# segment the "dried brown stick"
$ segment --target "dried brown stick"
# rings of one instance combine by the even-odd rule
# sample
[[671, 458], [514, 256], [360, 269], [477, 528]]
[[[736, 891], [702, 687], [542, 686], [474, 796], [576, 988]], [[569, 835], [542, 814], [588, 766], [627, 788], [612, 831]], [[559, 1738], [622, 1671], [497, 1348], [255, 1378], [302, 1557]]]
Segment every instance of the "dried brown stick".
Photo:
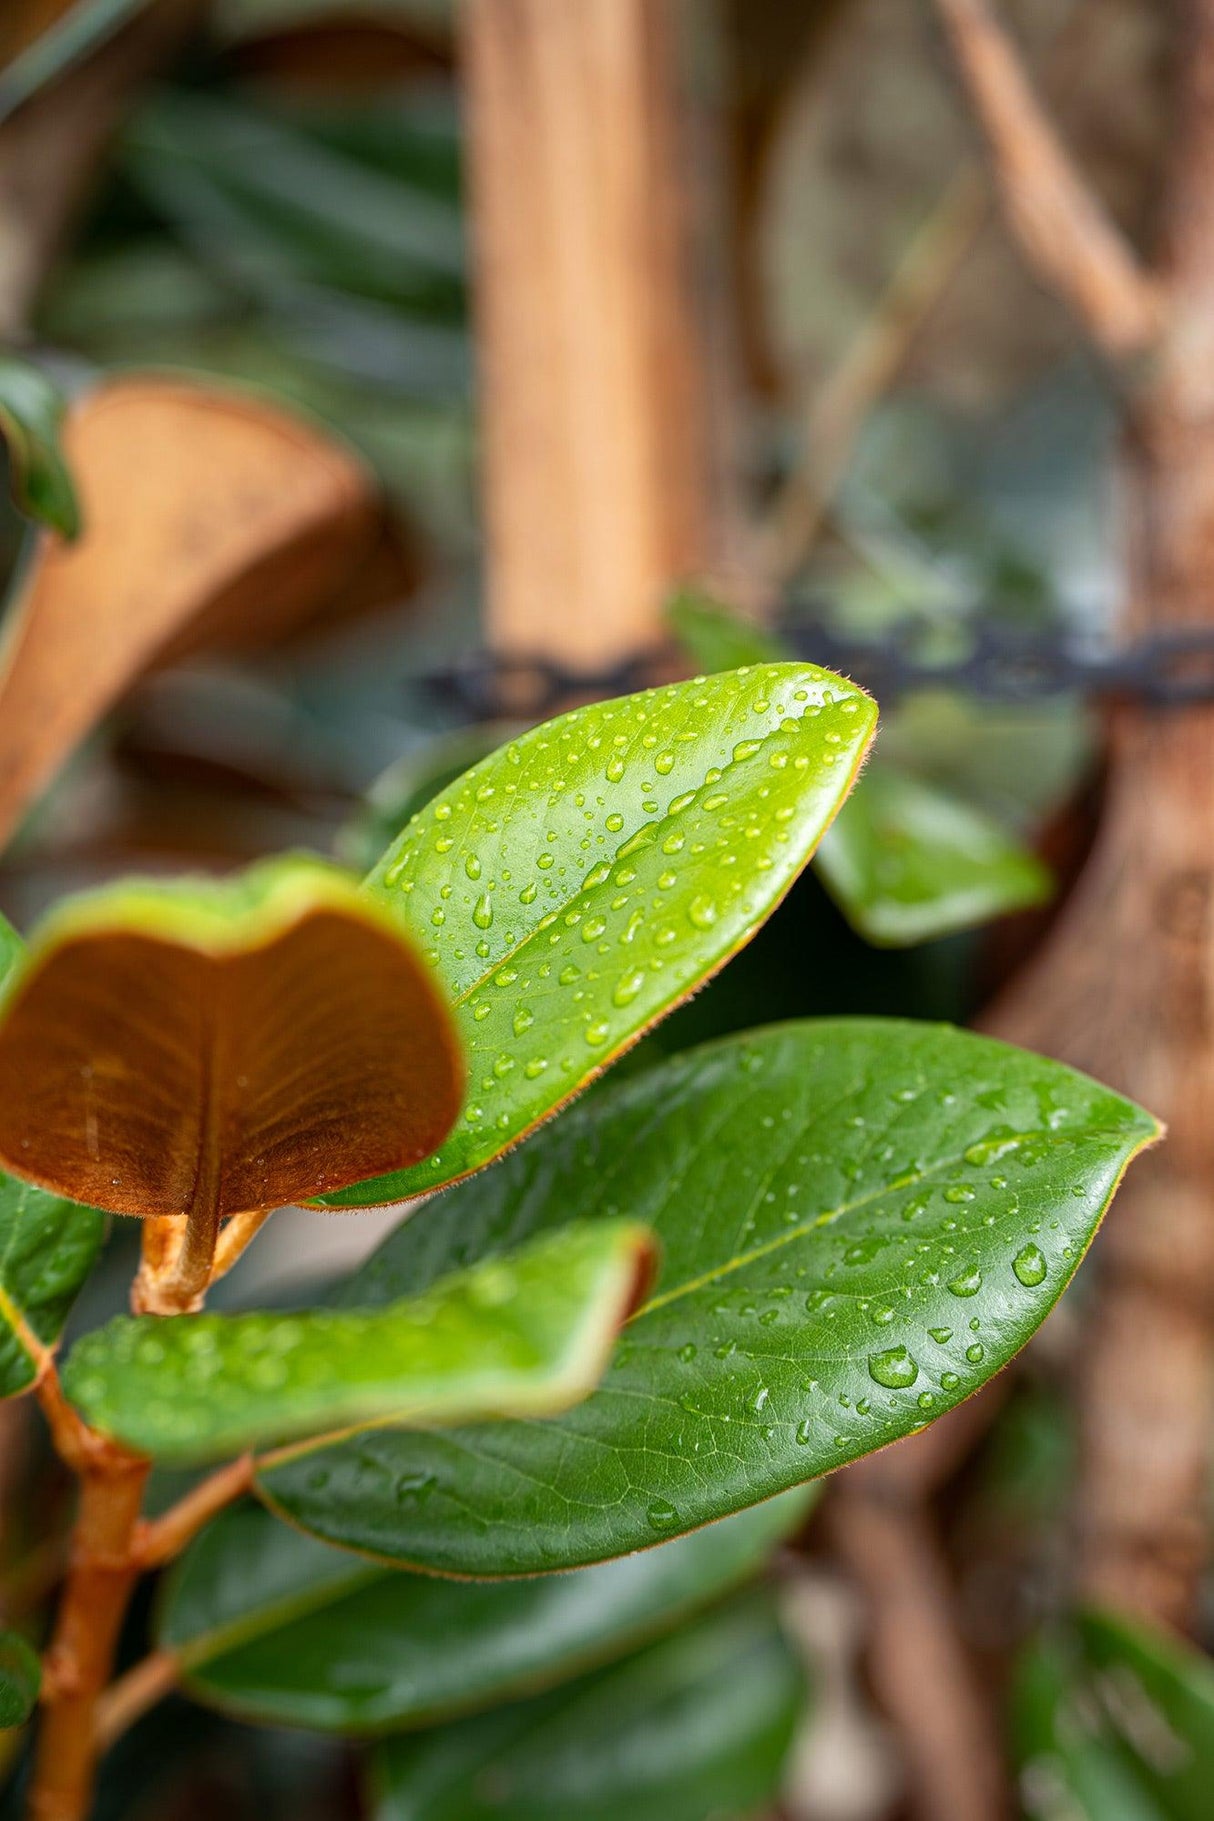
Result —
[[987, 141], [994, 177], [1005, 213], [1028, 263], [1048, 287], [1072, 307], [1098, 349], [1116, 362], [1142, 352], [1157, 342], [1162, 325], [1163, 299], [1155, 278], [1143, 268], [1101, 201], [1080, 174], [1036, 96], [1019, 56], [986, 0], [935, 0], [935, 5]]

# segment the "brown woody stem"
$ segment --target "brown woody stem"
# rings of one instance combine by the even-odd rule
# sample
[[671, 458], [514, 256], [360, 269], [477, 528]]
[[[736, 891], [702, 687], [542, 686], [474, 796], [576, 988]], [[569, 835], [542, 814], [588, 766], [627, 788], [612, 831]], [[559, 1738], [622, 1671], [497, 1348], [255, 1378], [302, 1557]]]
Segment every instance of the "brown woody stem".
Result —
[[251, 1488], [254, 1474], [254, 1458], [247, 1454], [208, 1477], [158, 1519], [140, 1526], [133, 1546], [142, 1569], [158, 1567], [178, 1554], [213, 1516]]

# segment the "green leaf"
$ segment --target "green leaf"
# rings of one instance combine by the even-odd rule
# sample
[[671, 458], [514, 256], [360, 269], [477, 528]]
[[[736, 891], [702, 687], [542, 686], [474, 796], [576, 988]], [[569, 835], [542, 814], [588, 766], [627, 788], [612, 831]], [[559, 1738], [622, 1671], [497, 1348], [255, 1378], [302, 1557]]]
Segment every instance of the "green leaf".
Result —
[[0, 124], [45, 84], [54, 81], [116, 33], [132, 17], [149, 4], [149, 0], [77, 0], [0, 72]]
[[154, 1458], [189, 1464], [277, 1441], [370, 1423], [458, 1422], [498, 1415], [532, 1415], [566, 1408], [591, 1390], [650, 1264], [648, 1236], [634, 1223], [576, 1224], [541, 1238], [508, 1260], [482, 1261], [382, 1310], [192, 1315], [174, 1319], [120, 1317], [76, 1343], [63, 1372], [64, 1391], [93, 1427]]
[[823, 841], [816, 862], [819, 873], [850, 924], [868, 941], [879, 946], [907, 946], [934, 939], [1048, 899], [1053, 885], [1048, 869], [983, 812], [898, 768], [878, 761], [871, 767]]
[[1017, 1664], [1011, 1694], [1011, 1734], [1024, 1810], [1030, 1821], [1168, 1821], [1129, 1766], [1123, 1762], [1097, 1702], [1093, 1701], [1074, 1638], [1066, 1633], [1047, 1633], [1034, 1640]]
[[157, 1643], [176, 1657], [191, 1695], [244, 1719], [349, 1733], [415, 1726], [554, 1685], [662, 1633], [690, 1612], [760, 1570], [776, 1543], [803, 1520], [809, 1505], [805, 1488], [653, 1550], [577, 1572], [504, 1583], [453, 1582], [379, 1567], [285, 1528], [253, 1504], [229, 1511], [202, 1534], [172, 1574], [164, 1597]]
[[[860, 1019], [804, 1021], [684, 1053], [601, 1091], [483, 1175], [417, 1211], [348, 1285], [344, 1299], [361, 1306], [431, 1282], [462, 1260], [495, 1254], [569, 1219], [639, 1218], [656, 1231], [664, 1250], [655, 1289], [631, 1319], [600, 1391], [559, 1421], [406, 1436], [379, 1431], [261, 1474], [262, 1495], [293, 1522], [339, 1544], [433, 1570], [495, 1577], [584, 1564], [644, 1546], [749, 1505], [910, 1433], [984, 1384], [1032, 1335], [1068, 1283], [1129, 1160], [1159, 1132], [1150, 1115], [1063, 1066], [949, 1027]], [[402, 1503], [403, 1475], [421, 1490]]]
[[375, 1821], [570, 1821], [740, 1821], [774, 1798], [804, 1698], [804, 1673], [778, 1628], [770, 1600], [746, 1596], [620, 1664], [539, 1698], [420, 1736], [389, 1741], [377, 1749], [374, 1763]]
[[1108, 1611], [1080, 1613], [1078, 1627], [1096, 1694], [1111, 1730], [1140, 1781], [1167, 1816], [1179, 1821], [1208, 1821], [1214, 1784], [1214, 1664], [1207, 1655], [1180, 1639], [1135, 1620]]
[[[1048, 869], [992, 817], [948, 790], [921, 780], [898, 764], [878, 759], [867, 771], [823, 839], [816, 860], [817, 869], [849, 923], [864, 939], [877, 946], [909, 946], [938, 938], [1048, 899], [1053, 887]], [[667, 623], [698, 665], [709, 671], [789, 655], [780, 639], [722, 604], [694, 592], [676, 596], [667, 609]]]
[[73, 1301], [93, 1265], [105, 1236], [107, 1218], [100, 1211], [79, 1205], [0, 1173], [0, 1399], [28, 1390], [38, 1377], [37, 1351], [57, 1341]]
[[773, 665], [672, 686], [580, 709], [531, 731], [476, 766], [413, 820], [371, 875], [365, 888], [422, 939], [454, 1008], [470, 1061], [468, 1101], [450, 1139], [428, 1163], [324, 1199], [338, 1206], [400, 1200], [469, 1173], [492, 1159], [568, 1099], [743, 946], [784, 896], [847, 793], [872, 733], [876, 707], [862, 691], [812, 666]]
[[21, 1726], [29, 1719], [37, 1702], [41, 1680], [41, 1670], [38, 1656], [18, 1633], [0, 1630], [0, 1728], [7, 1729]]
[[212, 1198], [221, 1215], [285, 1204], [361, 1178], [374, 1160], [407, 1162], [427, 1156], [451, 1128], [464, 1083], [457, 1038], [430, 974], [403, 929], [345, 875], [316, 861], [289, 856], [225, 880], [126, 881], [62, 902], [44, 921], [8, 977], [0, 1010], [0, 1161], [48, 1189], [125, 1214], [177, 1214]]
[[0, 353], [0, 431], [7, 445], [11, 488], [15, 503], [25, 515], [47, 525], [68, 539], [76, 538], [80, 529], [80, 513], [72, 479], [60, 446], [59, 434], [66, 404], [57, 388], [37, 366], [10, 353]]

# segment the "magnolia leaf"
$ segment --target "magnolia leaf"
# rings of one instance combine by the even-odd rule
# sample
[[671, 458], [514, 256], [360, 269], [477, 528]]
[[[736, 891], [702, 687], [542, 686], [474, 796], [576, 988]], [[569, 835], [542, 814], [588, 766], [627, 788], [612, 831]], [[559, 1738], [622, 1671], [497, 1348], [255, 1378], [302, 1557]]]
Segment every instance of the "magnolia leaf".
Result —
[[237, 1507], [206, 1529], [173, 1572], [162, 1600], [157, 1647], [173, 1656], [192, 1696], [247, 1720], [351, 1733], [416, 1726], [545, 1688], [628, 1651], [760, 1570], [776, 1544], [805, 1519], [812, 1489], [800, 1489], [665, 1545], [589, 1569], [504, 1583], [454, 1582], [379, 1567], [290, 1530], [253, 1504]]
[[1011, 1699], [1011, 1731], [1024, 1812], [1029, 1821], [1177, 1821], [1181, 1811], [1158, 1805], [1133, 1762], [1121, 1749], [1092, 1686], [1076, 1637], [1062, 1631], [1035, 1639], [1016, 1666]]
[[640, 1654], [533, 1700], [378, 1747], [373, 1761], [374, 1821], [570, 1821], [721, 1821], [752, 1815], [774, 1799], [805, 1696], [805, 1674], [777, 1624], [770, 1597], [743, 1596]]
[[221, 1216], [288, 1203], [427, 1155], [444, 1138], [458, 1109], [464, 1078], [455, 1034], [428, 971], [400, 926], [338, 870], [309, 859], [289, 858], [262, 864], [231, 880], [127, 881], [64, 901], [44, 921], [8, 977], [0, 1005], [0, 1162], [47, 1189], [116, 1212], [148, 1217], [216, 1206]]
[[879, 761], [873, 765], [823, 841], [816, 860], [817, 870], [850, 924], [869, 942], [879, 946], [906, 946], [934, 939], [1047, 900], [1053, 887], [1049, 869], [986, 814], [897, 767]]
[[[64, 1391], [94, 1428], [153, 1458], [183, 1463], [205, 1461], [272, 1442], [370, 1423], [458, 1422], [505, 1415], [528, 1416], [566, 1409], [589, 1392], [601, 1375], [618, 1327], [636, 1302], [650, 1274], [652, 1252], [645, 1229], [628, 1222], [581, 1223], [542, 1237], [507, 1260], [490, 1260], [453, 1273], [421, 1294], [376, 1310], [317, 1310], [300, 1313], [200, 1314], [173, 1320], [121, 1317], [76, 1343], [63, 1372]], [[299, 1461], [298, 1447], [284, 1457]]]
[[38, 1657], [23, 1637], [13, 1631], [0, 1631], [0, 1728], [6, 1729], [21, 1726], [29, 1719], [37, 1702], [41, 1680], [41, 1670]]
[[[923, 781], [901, 766], [879, 758], [871, 765], [823, 839], [816, 858], [817, 871], [852, 928], [873, 946], [909, 946], [938, 938], [1046, 900], [1053, 889], [1050, 871], [991, 816], [950, 791]], [[698, 664], [707, 671], [789, 655], [780, 638], [716, 601], [693, 591], [677, 595], [667, 607], [667, 623]]]
[[64, 453], [79, 490], [85, 533], [72, 544], [41, 543], [10, 609], [0, 683], [0, 839], [7, 835], [74, 747], [130, 684], [153, 665], [204, 646], [271, 639], [296, 617], [308, 617], [350, 572], [369, 546], [373, 526], [372, 481], [346, 448], [260, 398], [163, 377], [133, 375], [109, 381], [73, 406], [63, 429]]
[[[358, 1307], [423, 1287], [464, 1259], [492, 1255], [569, 1219], [638, 1218], [656, 1231], [664, 1252], [653, 1292], [631, 1319], [600, 1391], [557, 1424], [501, 1424], [453, 1435], [372, 1433], [260, 1474], [260, 1493], [289, 1520], [335, 1543], [438, 1572], [498, 1576], [572, 1567], [655, 1543], [798, 1484], [918, 1429], [988, 1381], [1034, 1333], [1069, 1281], [1129, 1160], [1159, 1132], [1155, 1121], [1127, 1101], [1061, 1065], [949, 1027], [862, 1018], [798, 1022], [685, 1052], [596, 1094], [489, 1171], [417, 1211], [350, 1282], [342, 1297]], [[402, 1505], [401, 1475], [426, 1492]]]
[[[97, 1210], [78, 1205], [0, 1172], [0, 1399], [26, 1392], [36, 1381], [41, 1350], [57, 1341], [71, 1304], [94, 1263], [105, 1235], [106, 1217]], [[0, 916], [0, 981], [7, 977], [22, 952], [21, 939], [4, 918]]]
[[529, 732], [480, 763], [415, 817], [369, 877], [365, 890], [418, 934], [453, 1005], [471, 1065], [468, 1098], [452, 1138], [426, 1164], [331, 1198], [340, 1206], [396, 1201], [463, 1176], [489, 1161], [561, 1105], [741, 948], [784, 896], [847, 793], [872, 733], [876, 706], [856, 687], [812, 665], [760, 666], [582, 708]]
[[65, 405], [59, 390], [37, 366], [10, 353], [0, 353], [0, 432], [7, 443], [11, 491], [20, 511], [71, 540], [80, 530], [79, 510], [71, 477], [60, 446], [59, 436]]

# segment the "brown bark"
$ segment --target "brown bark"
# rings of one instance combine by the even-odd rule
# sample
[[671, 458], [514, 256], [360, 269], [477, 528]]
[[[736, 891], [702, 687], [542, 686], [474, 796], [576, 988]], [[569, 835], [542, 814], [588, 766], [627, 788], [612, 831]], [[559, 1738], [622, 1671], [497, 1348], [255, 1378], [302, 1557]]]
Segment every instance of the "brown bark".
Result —
[[[1168, 1142], [1146, 1159], [1115, 1207], [1100, 1252], [1099, 1295], [1086, 1337], [1080, 1393], [1082, 1455], [1078, 1511], [1078, 1582], [1082, 1593], [1181, 1627], [1193, 1624], [1207, 1537], [1207, 1499], [1214, 1412], [1214, 934], [1214, 709], [1204, 706], [1162, 716], [1127, 708], [1117, 717], [1107, 811], [1093, 861], [1043, 952], [986, 1019], [989, 1029], [1082, 1066], [1142, 1101], [1169, 1124]], [[1214, 619], [1214, 219], [1214, 3], [1190, 0], [1180, 70], [1179, 127], [1168, 199], [1163, 274], [1169, 311], [1154, 368], [1134, 402], [1125, 479], [1132, 531], [1130, 620], [1138, 630], [1207, 625]]]
[[500, 648], [593, 669], [657, 640], [662, 598], [673, 582], [703, 567], [711, 551], [713, 520], [701, 328], [694, 292], [670, 0], [469, 0], [463, 15], [476, 238], [484, 432], [490, 638]]

